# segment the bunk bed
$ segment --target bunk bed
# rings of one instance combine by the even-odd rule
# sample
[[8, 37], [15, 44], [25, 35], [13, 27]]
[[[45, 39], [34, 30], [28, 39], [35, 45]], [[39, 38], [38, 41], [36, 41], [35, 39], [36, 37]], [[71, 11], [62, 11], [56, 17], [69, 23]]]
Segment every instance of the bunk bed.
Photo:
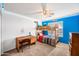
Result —
[[43, 33], [43, 31], [49, 31], [47, 32], [51, 34], [45, 35], [44, 34], [40, 36], [39, 37], [38, 41], [44, 43], [54, 46], [56, 46], [57, 42], [58, 42], [58, 38], [57, 31], [56, 32], [57, 27], [55, 27], [57, 26], [53, 27], [53, 29], [49, 26], [38, 26], [36, 29], [38, 34], [39, 33]]

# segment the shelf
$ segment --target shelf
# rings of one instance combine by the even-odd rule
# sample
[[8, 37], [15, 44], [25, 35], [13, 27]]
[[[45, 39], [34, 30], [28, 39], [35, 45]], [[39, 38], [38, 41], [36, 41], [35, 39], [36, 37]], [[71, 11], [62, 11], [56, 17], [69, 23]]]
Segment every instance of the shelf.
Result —
[[40, 26], [35, 29], [39, 30], [51, 30], [50, 27], [51, 26]]

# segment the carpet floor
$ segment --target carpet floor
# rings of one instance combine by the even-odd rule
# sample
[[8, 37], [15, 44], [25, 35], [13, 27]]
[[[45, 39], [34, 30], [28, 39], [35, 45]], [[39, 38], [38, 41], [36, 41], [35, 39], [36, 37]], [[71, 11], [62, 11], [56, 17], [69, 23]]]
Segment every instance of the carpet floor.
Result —
[[5, 53], [7, 56], [69, 56], [69, 46], [67, 44], [61, 43], [59, 43], [55, 46], [57, 47], [54, 47], [44, 43], [37, 42], [36, 44], [30, 46], [30, 48], [26, 46], [23, 48], [23, 53], [21, 49], [20, 52], [17, 52], [16, 49], [9, 51]]

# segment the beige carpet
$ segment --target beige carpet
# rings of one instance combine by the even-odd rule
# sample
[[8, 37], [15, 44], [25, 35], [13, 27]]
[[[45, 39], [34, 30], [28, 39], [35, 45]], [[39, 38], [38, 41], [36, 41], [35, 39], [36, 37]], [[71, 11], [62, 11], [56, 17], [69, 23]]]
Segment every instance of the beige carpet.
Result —
[[67, 44], [61, 43], [59, 43], [55, 46], [57, 47], [48, 54], [50, 56], [69, 56], [70, 55], [69, 50], [69, 46]]
[[32, 44], [30, 48], [26, 46], [26, 48], [25, 46], [22, 53], [22, 51], [18, 52], [14, 49], [15, 50], [8, 51], [7, 54], [11, 56], [68, 56], [69, 54], [69, 48], [67, 44], [59, 43], [58, 43], [56, 47], [54, 47], [44, 43], [37, 42], [37, 43], [33, 45]]

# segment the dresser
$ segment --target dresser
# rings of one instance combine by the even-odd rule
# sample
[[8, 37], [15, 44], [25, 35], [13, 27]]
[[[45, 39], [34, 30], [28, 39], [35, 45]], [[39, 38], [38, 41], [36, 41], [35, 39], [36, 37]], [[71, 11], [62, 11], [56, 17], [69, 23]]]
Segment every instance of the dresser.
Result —
[[70, 46], [70, 55], [73, 56], [79, 56], [79, 33], [71, 33]]

